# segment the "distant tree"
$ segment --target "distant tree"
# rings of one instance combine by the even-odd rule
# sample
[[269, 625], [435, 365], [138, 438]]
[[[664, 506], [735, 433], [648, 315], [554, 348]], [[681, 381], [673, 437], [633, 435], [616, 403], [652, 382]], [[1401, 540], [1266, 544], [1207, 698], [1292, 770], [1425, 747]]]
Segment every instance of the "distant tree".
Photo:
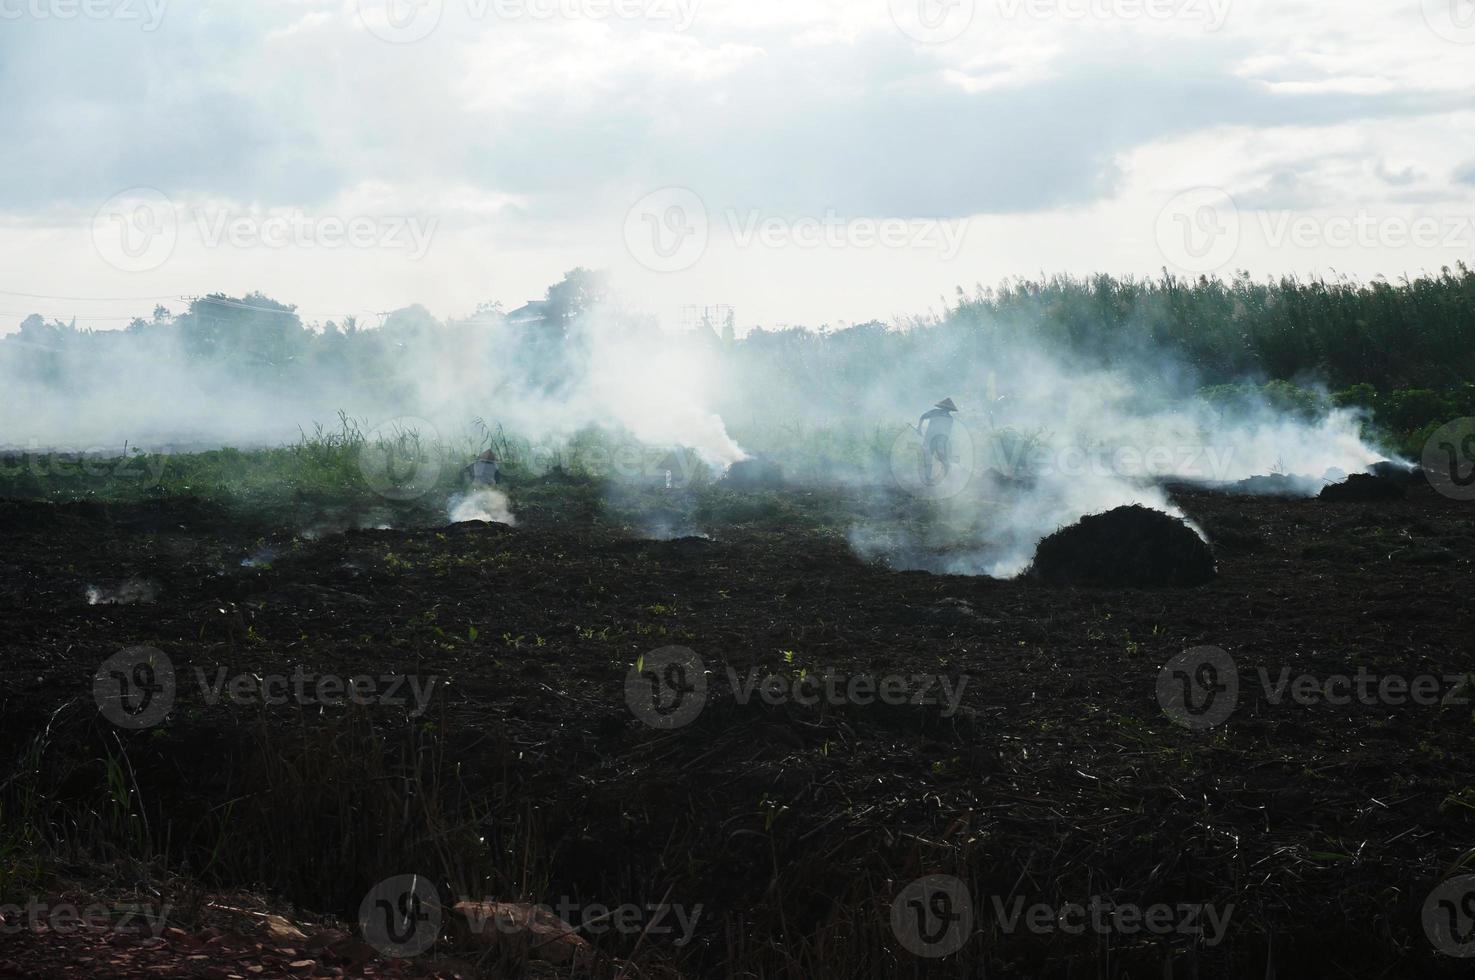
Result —
[[560, 282], [549, 287], [546, 296], [548, 307], [544, 318], [552, 325], [563, 325], [581, 316], [610, 298], [611, 291], [608, 273], [588, 270], [580, 267], [569, 271]]
[[286, 368], [308, 345], [310, 332], [303, 326], [294, 306], [285, 305], [256, 292], [238, 299], [218, 293], [192, 300], [188, 312], [175, 319], [186, 351], [192, 359], [227, 360], [237, 364], [243, 372], [265, 377], [282, 377]]
[[381, 329], [386, 338], [398, 344], [415, 346], [428, 342], [441, 327], [440, 323], [422, 304], [415, 304], [392, 312], [388, 315]]

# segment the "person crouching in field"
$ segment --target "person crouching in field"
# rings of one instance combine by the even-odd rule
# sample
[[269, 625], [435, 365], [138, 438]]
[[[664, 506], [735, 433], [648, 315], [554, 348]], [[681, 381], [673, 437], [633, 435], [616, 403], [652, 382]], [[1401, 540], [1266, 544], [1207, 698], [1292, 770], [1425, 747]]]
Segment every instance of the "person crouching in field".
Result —
[[[951, 398], [946, 398], [921, 417], [918, 428], [923, 438], [923, 451], [924, 481], [929, 486], [936, 483], [935, 464], [941, 461], [941, 478], [946, 479], [950, 471], [951, 462], [950, 439], [954, 420], [952, 415], [958, 410]], [[924, 422], [926, 426], [925, 431], [921, 430]]]
[[477, 489], [497, 486], [500, 481], [499, 463], [496, 454], [490, 449], [483, 452], [470, 464], [463, 471], [463, 479], [470, 483], [472, 489]]

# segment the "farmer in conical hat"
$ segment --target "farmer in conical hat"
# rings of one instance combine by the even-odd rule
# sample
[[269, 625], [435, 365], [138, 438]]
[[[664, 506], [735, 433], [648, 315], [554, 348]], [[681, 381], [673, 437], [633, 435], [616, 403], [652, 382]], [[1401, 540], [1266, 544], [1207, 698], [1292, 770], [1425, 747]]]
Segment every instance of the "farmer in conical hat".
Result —
[[[918, 426], [923, 438], [923, 451], [924, 481], [930, 486], [937, 482], [935, 464], [941, 462], [941, 478], [946, 479], [951, 468], [950, 438], [957, 408], [951, 398], [945, 398], [931, 410], [922, 415]], [[923, 431], [922, 423], [927, 427]]]
[[488, 449], [480, 454], [473, 463], [465, 469], [472, 487], [487, 487], [496, 486], [499, 482], [499, 466], [498, 459], [494, 451]]

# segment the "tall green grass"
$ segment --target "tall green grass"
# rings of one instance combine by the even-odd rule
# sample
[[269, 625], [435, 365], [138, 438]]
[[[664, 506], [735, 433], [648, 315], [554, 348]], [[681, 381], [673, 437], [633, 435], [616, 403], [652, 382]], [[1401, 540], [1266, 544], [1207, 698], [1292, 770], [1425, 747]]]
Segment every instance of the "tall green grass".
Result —
[[1462, 263], [1433, 275], [1363, 283], [1349, 278], [1307, 280], [1292, 276], [1258, 282], [1245, 273], [1228, 280], [1204, 277], [1188, 279], [1167, 274], [1155, 279], [1056, 276], [1037, 281], [1017, 280], [967, 293], [961, 289], [942, 321], [982, 332], [1026, 331], [1075, 351], [1107, 353], [1133, 347], [1172, 352], [1196, 369], [1204, 384], [1226, 383], [1248, 376], [1289, 380], [1312, 375], [1337, 388], [1366, 382], [1380, 389], [1441, 389], [1470, 382], [1473, 368], [1468, 354], [1475, 339], [1475, 272]]

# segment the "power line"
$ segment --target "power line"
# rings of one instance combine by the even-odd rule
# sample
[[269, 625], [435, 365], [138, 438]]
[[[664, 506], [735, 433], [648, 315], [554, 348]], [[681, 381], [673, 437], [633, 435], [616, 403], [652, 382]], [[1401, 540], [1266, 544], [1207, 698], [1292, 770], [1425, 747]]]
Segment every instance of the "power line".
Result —
[[0, 294], [29, 299], [45, 299], [75, 301], [83, 302], [88, 301], [132, 302], [165, 298], [184, 298], [173, 294], [160, 294], [120, 297], [86, 297], [29, 293], [0, 289]]
[[[307, 317], [318, 319], [356, 317], [363, 313], [382, 318], [395, 311], [364, 310], [341, 312], [319, 312], [294, 309], [280, 310], [213, 296], [192, 296], [181, 294], [157, 294], [128, 297], [99, 297], [38, 294], [0, 289], [0, 295], [31, 299], [60, 300], [74, 302], [139, 302], [164, 299], [193, 304], [197, 302], [243, 309], [259, 313]], [[95, 320], [130, 320], [140, 318], [135, 315], [97, 314], [84, 317]], [[26, 316], [30, 313], [0, 313], [6, 315]]]
[[87, 314], [51, 314], [34, 311], [0, 311], [0, 316], [9, 316], [26, 317], [34, 315], [55, 320], [122, 320], [129, 321], [140, 318], [135, 315]]

